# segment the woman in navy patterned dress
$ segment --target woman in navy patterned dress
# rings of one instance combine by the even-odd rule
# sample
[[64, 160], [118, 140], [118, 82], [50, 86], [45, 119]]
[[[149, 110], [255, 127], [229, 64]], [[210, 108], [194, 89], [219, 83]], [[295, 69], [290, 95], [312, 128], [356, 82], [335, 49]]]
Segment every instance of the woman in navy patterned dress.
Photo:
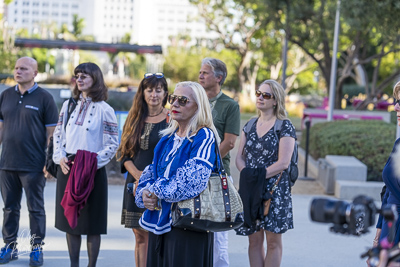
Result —
[[135, 197], [137, 206], [147, 209], [143, 214], [139, 221], [140, 226], [149, 232], [149, 239], [147, 263], [148, 267], [158, 266], [167, 267], [185, 266], [198, 267], [213, 266], [213, 233], [198, 232], [172, 227], [171, 208], [173, 203], [193, 198], [201, 193], [206, 188], [211, 172], [217, 170], [215, 149], [218, 144], [218, 135], [212, 120], [211, 110], [206, 93], [200, 84], [193, 82], [182, 82], [177, 84], [173, 95], [170, 95], [168, 100], [171, 105], [172, 120], [168, 128], [161, 131], [162, 137], [155, 149], [153, 163], [145, 168], [140, 178]]
[[[240, 172], [245, 168], [266, 168], [266, 186], [263, 192], [270, 191], [282, 172], [282, 176], [272, 197], [271, 207], [267, 216], [257, 223], [255, 227], [244, 226], [239, 229], [237, 233], [249, 236], [249, 247], [248, 251], [249, 255], [250, 266], [280, 266], [282, 255], [282, 234], [288, 230], [293, 228], [293, 220], [291, 190], [288, 173], [286, 171], [289, 166], [294, 147], [296, 137], [295, 130], [291, 122], [287, 118], [285, 108], [285, 92], [281, 85], [273, 80], [265, 80], [256, 91], [257, 100], [256, 105], [258, 110], [259, 116], [247, 134], [242, 133], [238, 150], [244, 153], [237, 153], [236, 166]], [[274, 126], [277, 119], [283, 121], [282, 128], [277, 136], [274, 131]], [[267, 241], [267, 251], [266, 256], [264, 249], [264, 234]]]

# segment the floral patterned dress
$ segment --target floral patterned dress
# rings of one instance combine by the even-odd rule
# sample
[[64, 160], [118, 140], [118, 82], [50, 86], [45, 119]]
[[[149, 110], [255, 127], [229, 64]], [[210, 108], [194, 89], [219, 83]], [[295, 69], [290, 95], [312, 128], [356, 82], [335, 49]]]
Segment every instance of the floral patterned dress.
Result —
[[[245, 137], [247, 141], [244, 148], [245, 154], [245, 159], [246, 167], [254, 168], [267, 167], [273, 164], [278, 160], [279, 142], [277, 138], [286, 137], [292, 137], [296, 139], [296, 135], [295, 128], [289, 120], [283, 120], [281, 131], [275, 135], [273, 126], [266, 134], [259, 138], [256, 131], [258, 118]], [[284, 233], [289, 229], [293, 229], [293, 218], [292, 205], [291, 188], [287, 171], [284, 171], [276, 189], [273, 194], [270, 210], [267, 216], [261, 224], [260, 227], [268, 231], [279, 234]], [[266, 190], [270, 191], [278, 178], [279, 174], [267, 179], [267, 186]], [[240, 229], [248, 235], [251, 234], [260, 229]]]

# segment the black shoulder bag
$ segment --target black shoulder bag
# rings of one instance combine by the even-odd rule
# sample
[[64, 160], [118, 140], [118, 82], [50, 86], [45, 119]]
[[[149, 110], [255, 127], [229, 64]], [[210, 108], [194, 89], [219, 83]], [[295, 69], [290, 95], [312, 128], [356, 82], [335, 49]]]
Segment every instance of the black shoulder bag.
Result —
[[[53, 156], [53, 136], [50, 136], [50, 141], [48, 145], [46, 156], [46, 160], [45, 165], [47, 172], [51, 174], [55, 178], [57, 173], [58, 164], [55, 164], [52, 158]], [[66, 126], [73, 111], [74, 111], [77, 104], [76, 100], [71, 97], [68, 103], [68, 107], [67, 120], [64, 126], [65, 129], [66, 127]]]

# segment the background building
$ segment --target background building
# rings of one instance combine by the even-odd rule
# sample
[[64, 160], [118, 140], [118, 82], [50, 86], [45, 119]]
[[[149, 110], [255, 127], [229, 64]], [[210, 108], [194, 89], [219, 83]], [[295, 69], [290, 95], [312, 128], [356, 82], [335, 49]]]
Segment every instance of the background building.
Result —
[[[15, 0], [9, 4], [4, 6], [4, 21], [14, 34], [24, 28], [29, 34], [44, 39], [50, 39], [65, 38], [61, 36], [54, 36], [54, 28], [60, 30], [63, 24], [67, 25], [69, 31], [73, 31], [73, 16], [84, 19], [84, 27], [82, 35], [92, 35], [97, 43], [117, 43], [128, 34], [131, 38], [129, 43], [141, 45], [162, 45], [164, 53], [169, 45], [193, 45], [204, 39], [212, 37], [207, 33], [205, 23], [197, 19], [198, 15], [197, 7], [191, 4], [186, 0]], [[57, 50], [56, 74], [68, 73], [66, 62], [77, 62], [76, 54], [69, 51]], [[148, 71], [156, 72], [162, 71], [163, 61], [162, 55], [146, 55]], [[108, 61], [108, 55], [102, 52], [95, 54], [101, 58], [105, 65], [111, 65], [103, 61]], [[110, 73], [110, 67], [103, 67], [106, 73]], [[0, 8], [4, 1], [0, 0]]]
[[[174, 42], [179, 38], [184, 37], [193, 45], [199, 39], [209, 37], [204, 23], [197, 20], [197, 7], [190, 4], [188, 0], [16, 0], [5, 6], [5, 18], [9, 26], [15, 29], [26, 29], [30, 35], [40, 33], [54, 23], [60, 28], [64, 24], [68, 25], [68, 29], [72, 30], [73, 15], [76, 14], [85, 21], [84, 35], [93, 35], [97, 42], [111, 43], [120, 41], [127, 33], [131, 35], [131, 43], [142, 45], [162, 45], [164, 48]], [[51, 35], [46, 38], [57, 38]]]
[[160, 44], [164, 48], [175, 42], [182, 37], [185, 37], [190, 44], [195, 44], [198, 39], [206, 38], [210, 38], [210, 34], [206, 30], [205, 22], [197, 19], [198, 15], [198, 11], [196, 6], [190, 4], [188, 0], [135, 0], [133, 41], [141, 45], [147, 45]]

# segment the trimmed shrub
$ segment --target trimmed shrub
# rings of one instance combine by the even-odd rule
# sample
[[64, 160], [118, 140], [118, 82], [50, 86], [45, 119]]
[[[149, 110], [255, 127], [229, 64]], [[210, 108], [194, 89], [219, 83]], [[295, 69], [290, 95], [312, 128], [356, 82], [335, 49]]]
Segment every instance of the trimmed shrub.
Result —
[[[327, 155], [339, 155], [354, 156], [367, 166], [367, 181], [382, 181], [382, 171], [391, 152], [395, 141], [396, 131], [396, 126], [392, 124], [381, 121], [371, 120], [350, 120], [348, 121], [335, 121], [323, 123], [318, 123], [311, 127], [310, 134], [309, 152], [314, 159], [323, 158]], [[302, 138], [300, 146], [304, 148], [306, 138]]]

